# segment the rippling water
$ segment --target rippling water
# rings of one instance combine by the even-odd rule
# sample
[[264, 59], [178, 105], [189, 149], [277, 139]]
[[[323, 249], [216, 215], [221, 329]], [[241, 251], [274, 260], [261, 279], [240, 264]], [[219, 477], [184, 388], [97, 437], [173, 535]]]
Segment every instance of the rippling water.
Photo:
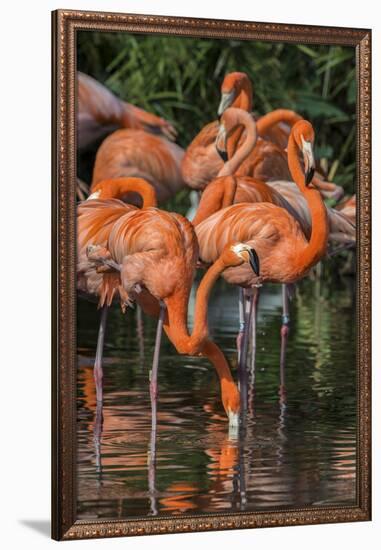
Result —
[[[148, 378], [152, 356], [155, 328], [153, 320], [143, 317], [143, 327], [137, 321], [137, 312], [130, 310], [124, 317], [116, 307], [110, 312], [105, 347], [103, 429], [96, 422], [95, 390], [92, 373], [98, 321], [95, 305], [78, 300], [78, 518], [124, 518], [191, 513], [250, 511], [287, 507], [354, 503], [356, 495], [356, 405], [355, 326], [353, 280], [344, 278], [334, 284], [322, 280], [304, 281], [299, 287], [291, 304], [292, 326], [288, 342], [285, 371], [285, 389], [280, 392], [280, 325], [281, 303], [280, 287], [269, 285], [263, 289], [259, 304], [257, 356], [246, 425], [239, 435], [229, 432], [219, 395], [219, 385], [212, 366], [204, 359], [178, 356], [164, 335], [161, 349], [156, 457], [156, 468], [149, 467], [151, 424]], [[224, 350], [237, 379], [235, 341], [238, 319], [237, 290], [221, 281], [216, 287], [210, 303], [210, 324], [213, 337]]]

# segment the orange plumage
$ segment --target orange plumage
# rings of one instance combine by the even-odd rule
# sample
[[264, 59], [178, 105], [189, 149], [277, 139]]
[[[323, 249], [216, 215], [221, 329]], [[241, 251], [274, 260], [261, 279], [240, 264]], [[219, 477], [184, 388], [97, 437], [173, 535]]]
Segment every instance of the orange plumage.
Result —
[[[288, 124], [292, 124], [302, 118], [292, 110], [280, 109], [259, 118], [258, 123], [258, 134], [262, 137], [271, 138], [274, 142], [260, 139], [245, 163], [241, 165], [238, 174], [251, 176], [264, 181], [271, 179], [289, 179], [287, 160], [282, 152], [288, 137], [289, 129]], [[215, 150], [214, 144], [218, 131], [218, 122], [214, 121], [206, 125], [193, 140], [186, 150], [181, 167], [184, 180], [191, 188], [203, 190], [209, 182], [216, 177], [223, 166], [223, 162]], [[221, 87], [221, 101], [218, 114], [222, 115], [227, 108], [233, 107], [242, 109], [251, 114], [252, 106], [252, 87], [248, 76], [244, 73], [229, 73], [225, 78]], [[229, 138], [228, 153], [230, 157], [245, 135], [242, 128], [237, 128]]]
[[297, 152], [301, 150], [311, 162], [311, 147], [314, 137], [311, 125], [305, 121], [300, 121], [293, 127], [289, 140], [288, 152], [290, 168], [293, 178], [306, 199], [311, 214], [311, 239], [307, 240], [298, 222], [284, 209], [269, 203], [246, 204], [238, 204], [225, 208], [203, 221], [196, 229], [200, 247], [200, 257], [205, 262], [210, 263], [216, 258], [227, 243], [237, 241], [245, 243], [256, 250], [260, 261], [260, 276], [258, 277], [244, 265], [226, 270], [222, 275], [227, 281], [245, 287], [252, 287], [267, 281], [286, 283], [293, 283], [305, 275], [313, 265], [319, 261], [326, 252], [328, 233], [328, 225], [326, 209], [318, 190], [307, 188]]
[[159, 136], [152, 135], [142, 130], [122, 129], [116, 131], [105, 139], [98, 150], [94, 167], [91, 190], [102, 180], [124, 177], [137, 177], [145, 179], [153, 185], [159, 202], [165, 201], [179, 191], [184, 185], [181, 174], [180, 165], [183, 155], [183, 150], [177, 145]]
[[116, 199], [110, 200], [88, 200], [79, 204], [77, 212], [77, 287], [80, 292], [98, 299], [98, 306], [111, 305], [120, 284], [119, 275], [113, 272], [109, 273], [99, 273], [93, 263], [88, 259], [87, 252], [88, 246], [95, 243], [100, 246], [105, 247], [108, 241], [109, 235], [113, 226], [118, 219], [120, 217], [127, 212], [138, 210], [134, 206], [128, 205], [121, 201]]
[[[100, 305], [108, 307], [117, 293], [124, 299], [134, 299], [148, 315], [158, 316], [159, 303], [164, 303], [166, 307], [164, 326], [167, 334], [179, 353], [208, 357], [215, 367], [220, 379], [222, 400], [230, 421], [236, 423], [240, 404], [239, 392], [233, 380], [228, 363], [220, 349], [208, 338], [207, 303], [211, 289], [218, 276], [230, 265], [239, 265], [245, 261], [229, 248], [223, 251], [213, 266], [207, 273], [199, 287], [196, 300], [194, 329], [190, 335], [187, 326], [188, 303], [199, 253], [197, 238], [192, 224], [185, 218], [178, 214], [166, 212], [151, 207], [140, 210], [117, 199], [103, 199], [91, 198], [78, 206], [78, 288], [88, 294], [98, 296]], [[94, 369], [99, 399], [102, 395], [102, 376], [100, 357]], [[119, 269], [110, 268], [107, 263], [110, 259]], [[88, 253], [89, 245], [100, 252]], [[107, 261], [99, 262], [100, 258]]]
[[122, 200], [129, 203], [135, 201], [139, 202], [139, 206], [147, 207], [148, 206], [157, 206], [156, 190], [145, 180], [141, 178], [131, 177], [127, 178], [123, 178], [105, 179], [93, 186], [92, 193], [87, 199], [110, 199], [114, 198]]
[[118, 290], [120, 284], [119, 275], [114, 272], [99, 273], [87, 256], [87, 250], [88, 246], [95, 243], [103, 248], [107, 245], [110, 233], [116, 221], [127, 212], [132, 212], [137, 210], [134, 206], [126, 204], [116, 197], [123, 196], [128, 192], [139, 194], [143, 202], [143, 207], [156, 206], [156, 199], [154, 190], [150, 184], [142, 179], [132, 178], [120, 178], [111, 182], [105, 181], [99, 183], [94, 193], [87, 200], [80, 203], [77, 209], [77, 289], [87, 295], [99, 298], [99, 306], [110, 305]]
[[231, 375], [229, 366], [221, 350], [208, 338], [207, 311], [208, 299], [212, 288], [219, 275], [230, 266], [243, 264], [248, 261], [229, 247], [225, 248], [203, 278], [197, 291], [193, 332], [189, 333], [187, 323], [188, 304], [199, 252], [197, 238], [192, 224], [182, 216], [153, 208], [138, 210], [132, 207], [114, 222], [107, 241], [105, 257], [111, 256], [112, 260], [120, 265], [120, 281], [125, 293], [137, 302], [147, 314], [157, 316], [159, 302], [165, 304], [166, 310], [164, 329], [179, 353], [190, 355], [202, 355], [209, 358], [215, 367], [220, 379], [222, 399], [226, 411], [231, 421], [237, 422], [240, 398], [239, 393]]
[[[256, 142], [255, 121], [242, 109], [228, 108], [221, 117], [221, 127], [216, 140], [216, 146], [222, 150], [226, 149], [229, 135], [239, 125], [245, 127], [245, 138], [243, 142], [234, 153], [232, 158], [221, 169], [220, 174], [227, 174], [212, 181], [203, 192], [193, 223], [197, 225], [215, 212], [229, 205], [245, 202], [268, 202], [286, 209], [297, 221], [301, 227], [305, 236], [309, 238], [311, 231], [311, 218], [308, 205], [303, 194], [295, 183], [291, 181], [269, 181], [265, 183], [248, 176], [239, 176], [240, 167], [249, 156]], [[355, 242], [355, 226], [346, 216], [328, 207], [327, 212], [329, 223], [330, 239], [351, 244]], [[319, 186], [322, 182], [314, 177], [311, 182], [317, 182]], [[284, 159], [288, 165], [287, 154], [282, 152]], [[271, 161], [270, 155], [267, 161]]]
[[83, 149], [99, 138], [104, 137], [118, 128], [127, 128], [142, 129], [146, 131], [164, 135], [170, 139], [175, 137], [176, 133], [172, 125], [165, 120], [119, 99], [109, 90], [95, 79], [78, 71], [78, 147]]
[[[346, 211], [342, 211], [326, 206], [329, 229], [329, 236], [328, 238], [330, 243], [338, 242], [350, 245], [354, 245], [356, 241], [356, 229], [355, 220]], [[303, 227], [308, 229], [308, 234], [310, 234], [311, 228], [311, 217], [307, 202], [303, 194], [295, 183], [291, 181], [271, 181], [266, 184], [283, 196], [289, 205], [298, 213], [299, 219], [303, 220]], [[248, 199], [248, 194], [244, 197], [237, 193], [237, 199], [242, 198], [234, 202], [243, 202]], [[316, 179], [311, 180], [315, 183]]]

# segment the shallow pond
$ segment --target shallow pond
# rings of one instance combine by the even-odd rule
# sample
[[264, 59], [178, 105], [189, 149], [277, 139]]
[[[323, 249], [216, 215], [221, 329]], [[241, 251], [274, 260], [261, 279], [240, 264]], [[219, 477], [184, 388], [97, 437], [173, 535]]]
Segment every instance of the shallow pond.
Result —
[[[160, 360], [156, 467], [149, 466], [151, 427], [149, 387], [148, 381], [156, 327], [154, 321], [146, 317], [139, 324], [136, 310], [130, 310], [123, 316], [117, 306], [110, 311], [105, 343], [103, 427], [101, 433], [95, 423], [96, 402], [92, 371], [98, 327], [99, 314], [95, 305], [78, 299], [78, 518], [128, 518], [154, 515], [191, 514], [263, 510], [268, 509], [354, 503], [356, 495], [356, 376], [355, 353], [356, 339], [354, 281], [348, 277], [329, 283], [323, 279], [306, 280], [299, 286], [291, 303], [292, 324], [287, 348], [284, 391], [280, 391], [280, 340], [281, 286], [269, 285], [262, 290], [259, 306], [256, 366], [249, 393], [249, 405], [246, 423], [239, 433], [230, 433], [220, 399], [219, 383], [212, 366], [204, 359], [179, 356], [164, 335]], [[209, 320], [212, 336], [225, 352], [237, 380], [235, 340], [238, 323], [238, 290], [221, 281], [216, 285], [211, 299]]]

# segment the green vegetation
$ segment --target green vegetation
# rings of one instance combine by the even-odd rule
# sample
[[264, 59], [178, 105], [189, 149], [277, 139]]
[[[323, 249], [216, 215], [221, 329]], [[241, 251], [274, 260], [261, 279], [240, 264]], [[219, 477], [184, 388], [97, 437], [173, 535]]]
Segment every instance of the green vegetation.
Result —
[[355, 48], [332, 46], [310, 46], [247, 41], [148, 36], [124, 33], [106, 33], [81, 31], [78, 37], [78, 68], [101, 81], [121, 98], [162, 116], [173, 122], [178, 131], [178, 142], [185, 148], [204, 125], [215, 118], [219, 99], [219, 88], [225, 74], [232, 71], [244, 71], [250, 76], [254, 87], [254, 109], [259, 115], [280, 107], [294, 109], [313, 123], [317, 134], [316, 152], [324, 172], [349, 193], [354, 191], [356, 132], [355, 118], [356, 110]]

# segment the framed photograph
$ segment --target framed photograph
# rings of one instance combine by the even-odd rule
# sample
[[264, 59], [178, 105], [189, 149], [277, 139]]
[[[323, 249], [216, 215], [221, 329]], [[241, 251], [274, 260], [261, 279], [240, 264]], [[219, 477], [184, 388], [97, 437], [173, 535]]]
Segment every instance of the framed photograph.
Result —
[[53, 399], [52, 537], [60, 540], [371, 520], [371, 498], [371, 402], [371, 30], [59, 10], [53, 13]]

